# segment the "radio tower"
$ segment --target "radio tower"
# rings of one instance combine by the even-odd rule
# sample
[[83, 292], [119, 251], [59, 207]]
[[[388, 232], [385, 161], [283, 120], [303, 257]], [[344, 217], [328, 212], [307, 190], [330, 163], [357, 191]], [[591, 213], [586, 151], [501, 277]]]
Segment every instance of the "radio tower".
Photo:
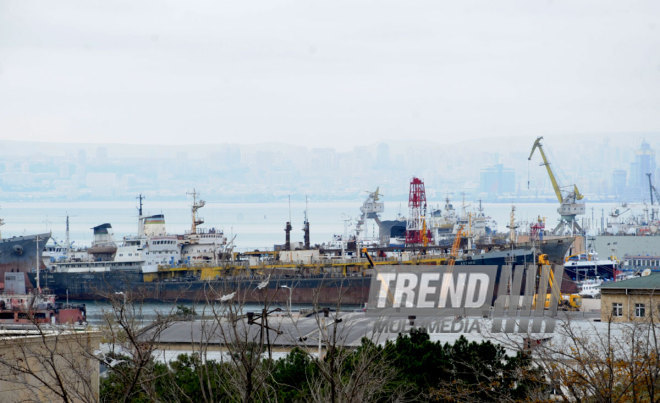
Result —
[[410, 183], [409, 200], [409, 213], [406, 230], [406, 246], [427, 246], [430, 239], [430, 232], [427, 228], [425, 218], [427, 206], [424, 184], [419, 178], [413, 177]]

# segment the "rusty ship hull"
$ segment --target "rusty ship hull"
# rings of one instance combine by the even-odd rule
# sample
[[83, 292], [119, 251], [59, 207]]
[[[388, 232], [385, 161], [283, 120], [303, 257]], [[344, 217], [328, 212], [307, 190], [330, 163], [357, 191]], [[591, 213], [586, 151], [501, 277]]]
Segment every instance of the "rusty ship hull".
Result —
[[[275, 269], [268, 271], [258, 268], [244, 270], [242, 275], [228, 275], [211, 279], [203, 279], [190, 273], [174, 277], [147, 278], [138, 265], [117, 270], [108, 270], [100, 272], [73, 272], [66, 273], [47, 270], [41, 273], [41, 284], [57, 296], [83, 300], [101, 300], [115, 298], [117, 293], [123, 293], [135, 300], [154, 301], [190, 301], [197, 302], [216, 301], [229, 294], [236, 292], [236, 300], [247, 303], [268, 301], [286, 304], [291, 298], [291, 303], [306, 304], [315, 303], [361, 305], [367, 302], [371, 280], [371, 271], [363, 266], [345, 270], [339, 270], [325, 267], [317, 273], [299, 270], [289, 271]], [[532, 248], [498, 251], [456, 259], [455, 265], [483, 265], [500, 266], [508, 264], [523, 265], [535, 262], [536, 251]], [[31, 280], [35, 281], [35, 276], [31, 273]], [[424, 265], [420, 262], [415, 264]]]

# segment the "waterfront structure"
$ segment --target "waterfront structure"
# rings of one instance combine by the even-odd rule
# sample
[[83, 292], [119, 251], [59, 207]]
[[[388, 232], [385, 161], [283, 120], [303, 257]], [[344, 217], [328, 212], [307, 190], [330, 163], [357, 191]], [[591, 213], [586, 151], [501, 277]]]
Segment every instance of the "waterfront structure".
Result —
[[590, 238], [592, 248], [600, 254], [598, 255], [624, 259], [625, 256], [660, 256], [660, 237], [656, 236], [615, 235], [603, 234]]
[[0, 332], [0, 348], [3, 352], [0, 358], [0, 402], [14, 402], [37, 401], [42, 402], [63, 400], [61, 394], [66, 392], [69, 401], [99, 401], [99, 361], [90, 353], [99, 349], [101, 338], [101, 332], [85, 331], [50, 330], [43, 328], [39, 330], [4, 330]]
[[601, 287], [601, 320], [604, 322], [610, 320], [614, 322], [648, 322], [652, 320], [656, 321], [660, 320], [660, 274], [652, 274], [648, 276], [644, 276], [617, 282], [604, 283]]
[[654, 255], [624, 255], [624, 268], [627, 270], [632, 270], [636, 272], [642, 272], [646, 270], [656, 271], [660, 271], [660, 254]]

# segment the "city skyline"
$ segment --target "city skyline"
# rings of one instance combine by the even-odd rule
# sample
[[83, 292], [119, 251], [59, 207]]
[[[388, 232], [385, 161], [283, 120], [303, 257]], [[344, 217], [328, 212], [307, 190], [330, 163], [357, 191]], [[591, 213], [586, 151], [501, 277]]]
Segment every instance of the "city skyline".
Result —
[[[319, 200], [359, 200], [366, 191], [379, 187], [392, 200], [406, 200], [410, 178], [416, 176], [424, 180], [431, 199], [442, 200], [447, 196], [507, 202], [553, 201], [554, 194], [539, 155], [527, 161], [533, 138], [529, 137], [505, 142], [461, 142], [448, 147], [437, 144], [393, 143], [380, 142], [369, 147], [357, 147], [344, 152], [329, 148], [312, 148], [283, 144], [241, 145], [236, 144], [196, 146], [60, 144], [11, 142], [1, 142], [0, 189], [5, 200], [9, 197], [25, 200], [118, 200], [144, 193], [163, 200], [182, 200], [186, 192], [195, 187], [221, 202], [267, 201], [282, 200], [291, 195], [307, 195]], [[596, 137], [600, 142], [587, 138], [569, 143], [550, 136], [542, 142], [561, 186], [567, 187], [576, 184], [588, 199], [596, 201], [648, 201], [648, 182], [644, 170], [653, 169], [654, 184], [659, 176], [654, 154], [660, 144], [641, 135], [639, 144], [620, 145], [626, 139]], [[496, 184], [500, 179], [485, 176], [496, 167], [506, 173], [506, 183]], [[647, 144], [649, 149], [642, 165], [639, 154], [642, 144]]]

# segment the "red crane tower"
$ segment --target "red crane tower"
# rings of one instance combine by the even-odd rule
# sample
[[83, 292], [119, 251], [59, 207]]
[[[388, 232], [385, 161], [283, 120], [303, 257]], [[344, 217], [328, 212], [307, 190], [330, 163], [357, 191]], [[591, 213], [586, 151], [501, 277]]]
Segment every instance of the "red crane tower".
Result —
[[410, 183], [409, 200], [409, 213], [406, 230], [406, 246], [416, 245], [427, 246], [431, 237], [430, 231], [427, 228], [425, 218], [427, 206], [424, 184], [419, 178], [413, 177]]

